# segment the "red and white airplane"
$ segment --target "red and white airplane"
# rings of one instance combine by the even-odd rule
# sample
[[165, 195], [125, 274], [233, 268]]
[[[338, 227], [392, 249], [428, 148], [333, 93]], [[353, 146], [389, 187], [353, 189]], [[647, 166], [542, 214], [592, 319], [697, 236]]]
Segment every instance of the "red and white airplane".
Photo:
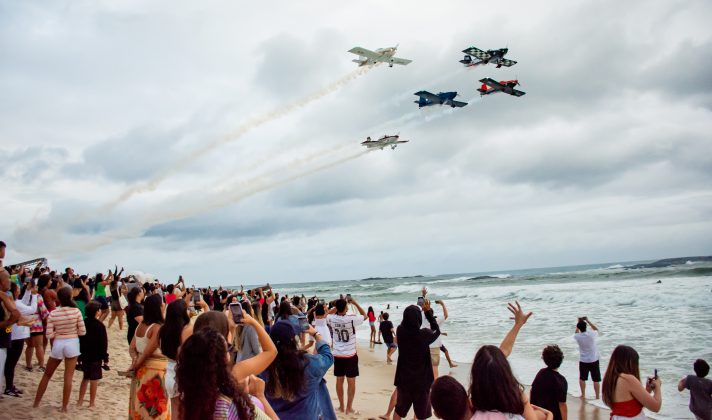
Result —
[[517, 90], [514, 87], [520, 84], [518, 80], [502, 81], [498, 82], [493, 79], [489, 78], [485, 78], [480, 80], [482, 84], [480, 88], [476, 90], [480, 92], [481, 96], [487, 95], [498, 92], [502, 92], [518, 97], [523, 96], [525, 92]]
[[398, 144], [407, 143], [409, 140], [399, 140], [399, 135], [385, 135], [377, 140], [373, 140], [369, 137], [363, 142], [361, 144], [369, 149], [374, 148], [379, 148], [382, 150], [390, 145], [391, 149], [395, 149]]

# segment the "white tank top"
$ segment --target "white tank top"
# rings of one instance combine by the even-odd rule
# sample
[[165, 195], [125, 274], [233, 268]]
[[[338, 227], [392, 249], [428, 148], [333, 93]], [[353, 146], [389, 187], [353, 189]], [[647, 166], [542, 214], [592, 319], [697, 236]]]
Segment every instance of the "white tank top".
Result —
[[[135, 336], [136, 340], [136, 348], [139, 353], [143, 354], [147, 345], [149, 340], [148, 337], [148, 332], [157, 324], [153, 324], [147, 328], [144, 334], [144, 337], [140, 337], [137, 333]], [[162, 356], [161, 350], [159, 346], [154, 352], [152, 356]]]

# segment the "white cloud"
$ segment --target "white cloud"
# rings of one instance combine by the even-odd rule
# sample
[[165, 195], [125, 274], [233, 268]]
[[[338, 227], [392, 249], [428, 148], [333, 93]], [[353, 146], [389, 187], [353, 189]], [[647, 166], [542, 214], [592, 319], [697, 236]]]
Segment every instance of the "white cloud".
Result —
[[[561, 2], [545, 7], [528, 3], [488, 5], [487, 10], [470, 2], [385, 4], [379, 2], [346, 4], [277, 2], [268, 6], [216, 1], [196, 3], [79, 2], [50, 6], [31, 2], [1, 6], [0, 45], [7, 59], [0, 61], [0, 133], [2, 155], [8, 160], [0, 174], [8, 200], [0, 226], [7, 242], [9, 259], [52, 254], [89, 272], [116, 262], [166, 278], [182, 273], [206, 284], [228, 269], [235, 275], [220, 282], [236, 284], [243, 277], [270, 281], [328, 279], [405, 274], [456, 272], [661, 257], [709, 251], [712, 167], [709, 161], [712, 87], [709, 82], [712, 6], [707, 2]], [[375, 48], [400, 43], [399, 55], [415, 60], [410, 66], [374, 69], [314, 102], [253, 129], [203, 155], [195, 153], [251, 120], [316, 92], [353, 70], [347, 50], [354, 45]], [[479, 77], [520, 78], [526, 97], [495, 96], [475, 100], [464, 110], [417, 110], [412, 92], [457, 90], [463, 99], [473, 98]], [[517, 65], [509, 69], [461, 69], [459, 51], [472, 44], [492, 49], [507, 44]], [[358, 150], [359, 140], [393, 131], [412, 141], [394, 151], [377, 151], [315, 173], [311, 170]], [[152, 188], [108, 209], [105, 203], [158, 174], [167, 174]], [[85, 253], [96, 242], [107, 244]]]

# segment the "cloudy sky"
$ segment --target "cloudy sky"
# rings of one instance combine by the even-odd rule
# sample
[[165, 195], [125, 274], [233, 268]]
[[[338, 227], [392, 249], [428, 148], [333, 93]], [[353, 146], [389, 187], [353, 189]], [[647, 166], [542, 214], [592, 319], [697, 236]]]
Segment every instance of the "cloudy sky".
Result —
[[[197, 285], [328, 280], [382, 276], [471, 272], [710, 254], [712, 246], [712, 5], [708, 0], [644, 1], [569, 1], [532, 2], [316, 2], [144, 1], [0, 2], [0, 182], [3, 198], [0, 238], [8, 243], [7, 263], [46, 255], [54, 266], [71, 265], [86, 273], [117, 264], [171, 281], [180, 273]], [[372, 49], [398, 44], [398, 56], [415, 60], [409, 65], [357, 71], [348, 50], [356, 45]], [[485, 49], [508, 46], [514, 67], [465, 69], [458, 61], [470, 44]], [[461, 109], [417, 109], [413, 92], [423, 89], [435, 92], [456, 90], [469, 105]], [[524, 98], [495, 95], [480, 99], [475, 90], [481, 77], [520, 80]], [[364, 152], [358, 143], [366, 137], [398, 132], [411, 142], [394, 150]]]

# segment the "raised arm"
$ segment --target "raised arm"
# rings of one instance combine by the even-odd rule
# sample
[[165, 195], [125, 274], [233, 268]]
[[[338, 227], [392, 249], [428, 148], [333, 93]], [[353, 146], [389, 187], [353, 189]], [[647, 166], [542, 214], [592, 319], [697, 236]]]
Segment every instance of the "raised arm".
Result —
[[585, 320], [588, 325], [595, 331], [599, 332], [598, 328], [586, 317]]
[[445, 304], [444, 301], [440, 300], [436, 300], [435, 303], [441, 305], [443, 312], [443, 320], [447, 320], [448, 316], [448, 312]]
[[[253, 318], [249, 314], [244, 313], [243, 323], [253, 327], [257, 333], [259, 342], [263, 351], [258, 355], [246, 360], [238, 362], [233, 366], [232, 371], [233, 374], [239, 381], [251, 375], [258, 375], [264, 371], [270, 365], [277, 355], [277, 350], [275, 345], [270, 337], [262, 326]], [[226, 310], [225, 314], [230, 322], [232, 321], [230, 312]]]
[[351, 298], [351, 303], [356, 306], [357, 309], [362, 316], [363, 316], [364, 320], [366, 320], [369, 318], [364, 310], [358, 303], [355, 299]]
[[531, 312], [525, 314], [520, 305], [516, 300], [515, 302], [516, 306], [510, 303], [508, 305], [508, 309], [514, 316], [509, 318], [514, 320], [514, 324], [501, 343], [499, 347], [507, 358], [511, 353], [519, 331], [533, 313]]
[[428, 344], [432, 343], [442, 334], [439, 328], [439, 324], [433, 315], [432, 309], [430, 309], [428, 300], [425, 300], [425, 303], [423, 309], [425, 317], [428, 321], [430, 325], [431, 334], [428, 340]]
[[[646, 389], [635, 376], [627, 374], [621, 374], [620, 378], [626, 381], [629, 387], [630, 392], [637, 401], [650, 411], [657, 412], [661, 409], [662, 402], [661, 383], [660, 378], [653, 379], [651, 389]], [[652, 397], [649, 392], [652, 390], [653, 394]]]

